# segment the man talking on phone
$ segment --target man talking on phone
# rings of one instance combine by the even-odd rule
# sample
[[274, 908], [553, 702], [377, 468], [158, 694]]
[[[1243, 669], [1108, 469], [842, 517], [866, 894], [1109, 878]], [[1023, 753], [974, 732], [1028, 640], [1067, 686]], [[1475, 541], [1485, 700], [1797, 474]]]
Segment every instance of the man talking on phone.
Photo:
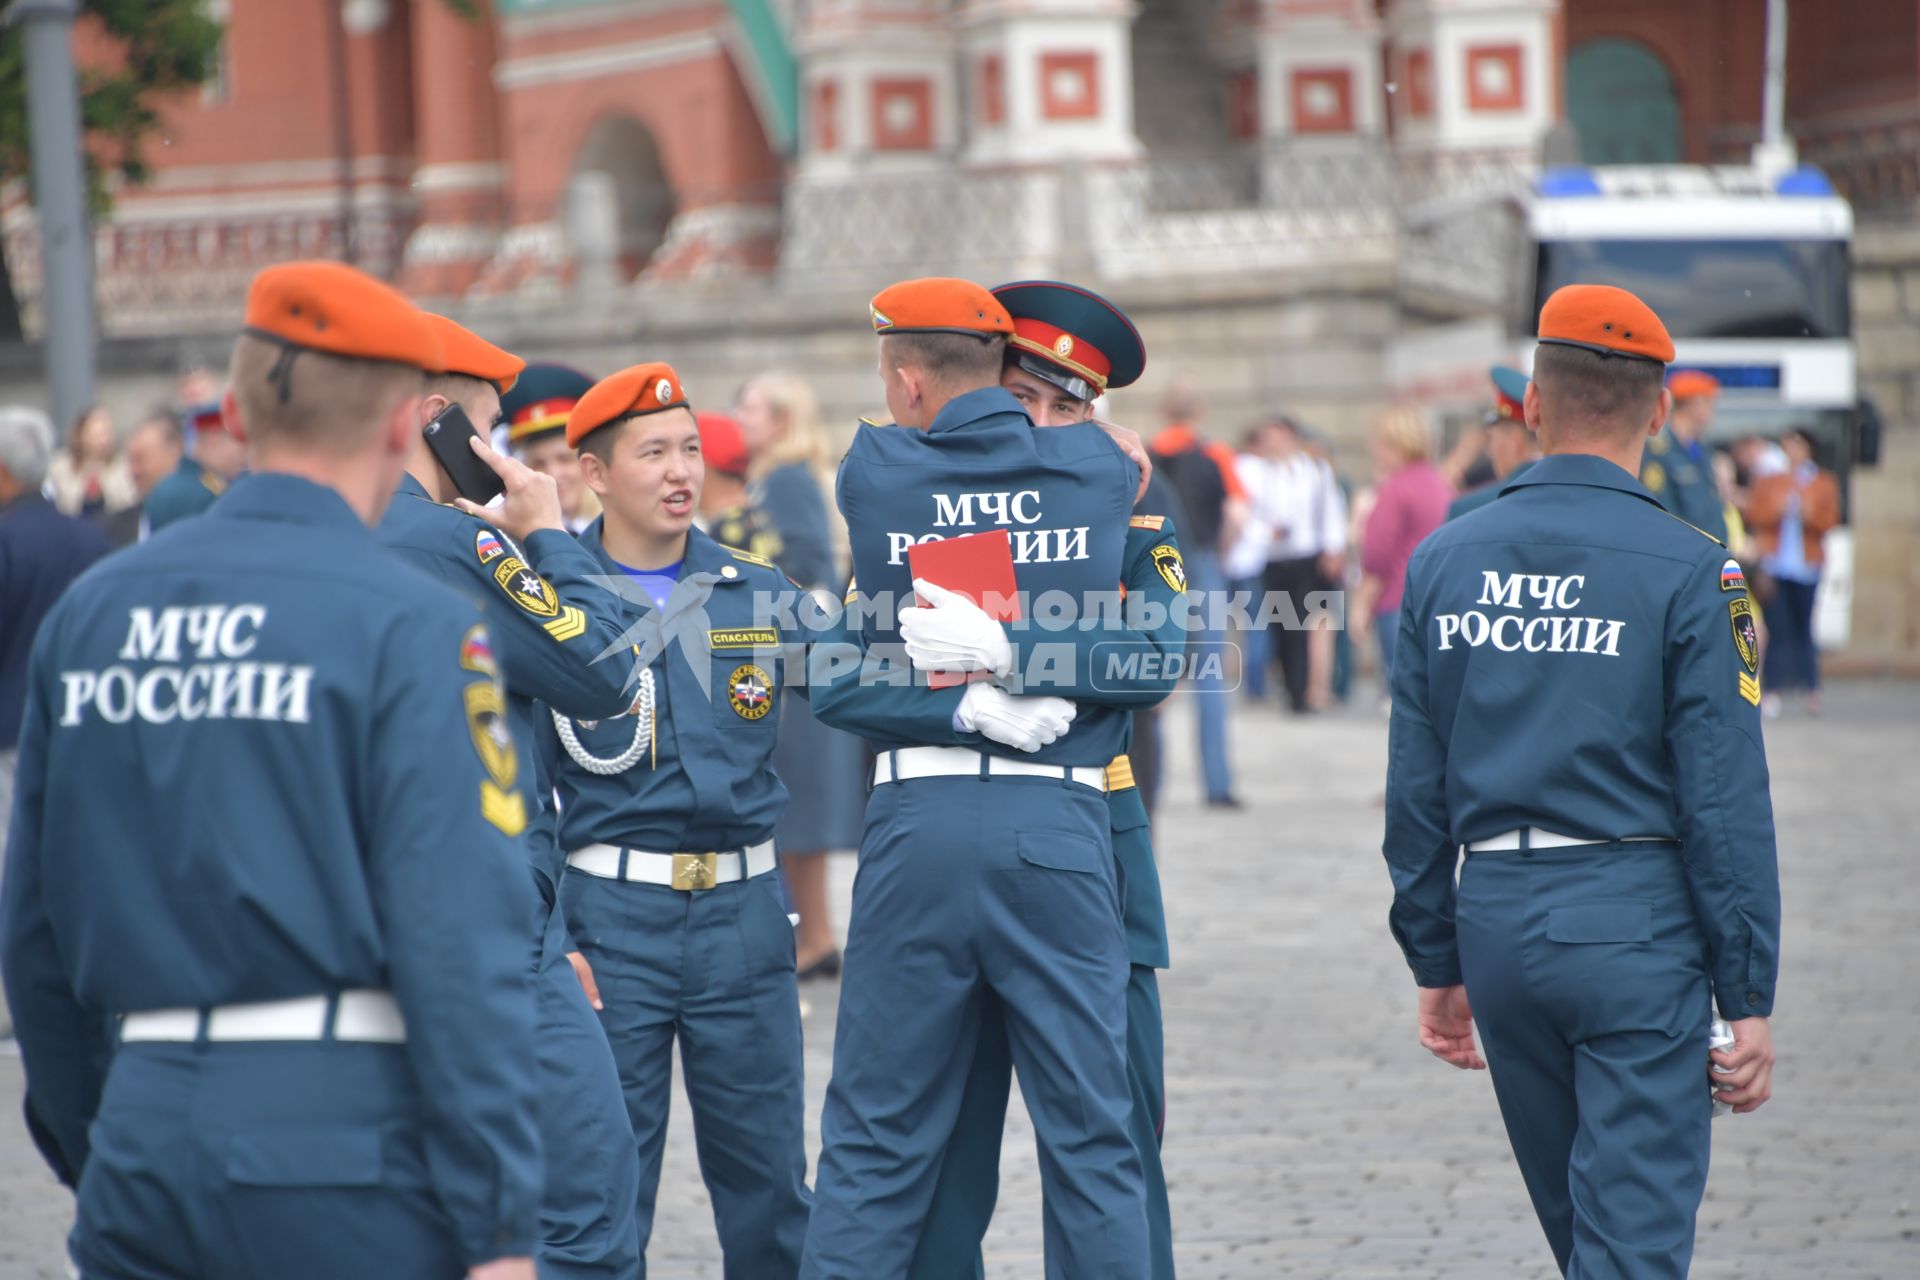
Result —
[[[422, 411], [422, 430], [378, 533], [393, 551], [481, 602], [507, 692], [507, 713], [517, 744], [532, 744], [536, 698], [566, 715], [601, 721], [622, 715], [631, 700], [625, 689], [630, 662], [594, 657], [618, 645], [623, 626], [610, 609], [619, 599], [593, 582], [603, 570], [565, 529], [554, 480], [488, 448], [483, 438], [525, 363], [444, 317], [427, 316], [442, 344], [444, 369], [429, 379]], [[570, 946], [557, 900], [559, 865], [551, 807], [552, 785], [533, 752], [525, 751], [516, 763], [537, 800], [523, 835], [543, 909], [528, 938], [536, 992], [536, 1053], [541, 1084], [538, 1120], [546, 1156], [538, 1260], [542, 1277], [627, 1279], [640, 1273], [635, 1218], [639, 1164], [612, 1054], [594, 1011], [599, 1002], [590, 967]], [[498, 508], [477, 505], [505, 493]]]

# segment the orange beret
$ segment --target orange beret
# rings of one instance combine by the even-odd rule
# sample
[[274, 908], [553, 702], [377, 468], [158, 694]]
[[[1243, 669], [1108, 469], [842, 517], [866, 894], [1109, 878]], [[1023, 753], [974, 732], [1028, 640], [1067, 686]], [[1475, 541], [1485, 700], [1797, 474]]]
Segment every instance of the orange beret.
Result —
[[1663, 364], [1673, 361], [1675, 352], [1671, 337], [1660, 319], [1642, 300], [1626, 290], [1604, 285], [1574, 284], [1557, 289], [1547, 300], [1539, 315], [1538, 342], [1574, 346], [1605, 354], [1650, 360]]
[[876, 295], [869, 306], [874, 330], [879, 334], [950, 333], [975, 336], [1012, 335], [1015, 326], [1006, 308], [986, 288], [964, 279], [933, 277], [895, 283]]
[[748, 469], [749, 458], [743, 431], [737, 420], [725, 414], [707, 411], [696, 413], [700, 437], [701, 451], [708, 469], [734, 476], [744, 476]]
[[1701, 370], [1681, 370], [1673, 373], [1668, 381], [1668, 388], [1676, 401], [1717, 395], [1720, 390], [1720, 383], [1715, 377]]
[[440, 341], [441, 364], [432, 372], [467, 376], [491, 383], [502, 395], [513, 386], [526, 362], [488, 342], [463, 326], [443, 316], [431, 313], [422, 313]]
[[248, 332], [291, 348], [311, 350], [344, 357], [388, 361], [432, 371], [441, 367], [440, 342], [424, 314], [399, 292], [355, 268], [332, 261], [297, 261], [265, 268], [253, 278], [243, 319]]
[[566, 436], [569, 446], [577, 447], [589, 434], [619, 418], [649, 414], [673, 408], [690, 408], [684, 388], [672, 367], [663, 361], [628, 367], [598, 382], [577, 402], [568, 418]]

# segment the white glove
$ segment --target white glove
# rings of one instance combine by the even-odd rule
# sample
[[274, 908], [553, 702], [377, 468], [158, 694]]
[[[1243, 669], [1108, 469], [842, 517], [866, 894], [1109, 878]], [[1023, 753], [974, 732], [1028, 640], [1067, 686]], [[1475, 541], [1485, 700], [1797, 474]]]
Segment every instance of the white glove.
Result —
[[987, 671], [1004, 678], [1013, 668], [1013, 650], [1002, 626], [966, 597], [922, 579], [913, 580], [916, 598], [923, 603], [900, 610], [898, 630], [914, 669], [956, 672]]
[[1046, 695], [1012, 695], [992, 683], [969, 684], [953, 716], [956, 728], [965, 732], [978, 732], [992, 740], [1024, 752], [1033, 752], [1053, 742], [1066, 732], [1077, 712], [1076, 704], [1070, 700]]

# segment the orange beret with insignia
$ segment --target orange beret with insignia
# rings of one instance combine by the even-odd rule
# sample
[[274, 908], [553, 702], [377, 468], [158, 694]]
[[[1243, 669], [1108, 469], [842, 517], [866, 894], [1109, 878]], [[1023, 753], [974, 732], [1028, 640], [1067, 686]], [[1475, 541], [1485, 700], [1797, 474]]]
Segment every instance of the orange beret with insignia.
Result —
[[869, 305], [874, 330], [880, 334], [947, 333], [984, 337], [1013, 334], [1015, 326], [1005, 306], [984, 287], [964, 279], [933, 277], [898, 282], [877, 294]]
[[1660, 318], [1639, 298], [1626, 290], [1604, 285], [1574, 284], [1557, 289], [1547, 300], [1539, 315], [1538, 341], [1545, 344], [1574, 346], [1608, 355], [1670, 363], [1676, 354], [1672, 340]]
[[502, 395], [513, 386], [525, 365], [525, 361], [488, 342], [463, 326], [443, 316], [431, 313], [423, 313], [439, 339], [442, 353], [439, 367], [432, 372], [465, 376], [491, 383]]
[[674, 408], [690, 408], [683, 385], [671, 366], [663, 362], [653, 362], [624, 369], [596, 383], [575, 405], [568, 419], [566, 437], [569, 445], [576, 447], [592, 432], [619, 419], [655, 413]]
[[1715, 377], [1703, 371], [1687, 369], [1674, 372], [1668, 380], [1668, 388], [1676, 401], [1719, 395], [1720, 383]]
[[441, 366], [440, 342], [424, 313], [395, 289], [348, 265], [329, 261], [298, 261], [271, 266], [258, 273], [250, 286], [244, 316], [246, 331], [290, 349], [310, 350], [343, 357], [395, 362], [432, 372]]

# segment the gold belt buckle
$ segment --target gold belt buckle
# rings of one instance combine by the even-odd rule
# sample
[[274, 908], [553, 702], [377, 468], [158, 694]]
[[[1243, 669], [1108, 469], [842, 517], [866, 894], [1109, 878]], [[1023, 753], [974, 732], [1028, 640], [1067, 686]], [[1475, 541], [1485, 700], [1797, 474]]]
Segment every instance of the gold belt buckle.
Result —
[[672, 889], [690, 892], [706, 890], [715, 887], [717, 880], [717, 852], [710, 851], [702, 853], [676, 853], [672, 855]]

